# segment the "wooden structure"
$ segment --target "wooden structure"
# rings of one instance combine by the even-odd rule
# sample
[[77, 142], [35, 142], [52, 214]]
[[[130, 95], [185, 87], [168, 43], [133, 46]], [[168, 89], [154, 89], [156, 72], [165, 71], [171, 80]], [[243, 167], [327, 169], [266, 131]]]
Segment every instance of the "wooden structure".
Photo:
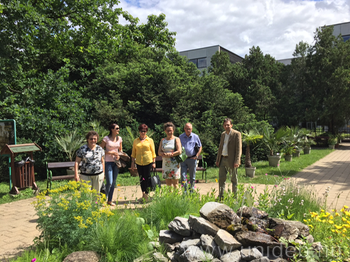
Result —
[[[33, 158], [33, 152], [42, 150], [40, 146], [35, 143], [29, 143], [27, 144], [7, 145], [7, 144], [3, 147], [0, 153], [2, 155], [9, 155], [11, 164], [11, 168], [12, 188], [10, 193], [15, 194], [20, 194], [18, 189], [23, 189], [31, 186], [35, 190], [39, 190], [35, 182]], [[25, 154], [30, 156], [24, 160], [15, 163], [15, 157], [20, 154]]]

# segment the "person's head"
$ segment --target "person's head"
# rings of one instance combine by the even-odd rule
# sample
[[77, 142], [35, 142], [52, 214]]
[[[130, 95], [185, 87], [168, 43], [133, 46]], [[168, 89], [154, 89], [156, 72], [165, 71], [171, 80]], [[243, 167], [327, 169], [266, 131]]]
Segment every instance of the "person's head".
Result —
[[224, 118], [223, 125], [223, 126], [226, 132], [230, 132], [230, 131], [232, 127], [232, 120], [230, 118], [226, 118], [225, 120]]
[[88, 145], [92, 145], [96, 144], [99, 138], [99, 136], [97, 132], [95, 131], [89, 131], [86, 136], [86, 138]]
[[138, 128], [140, 134], [142, 135], [146, 135], [146, 134], [148, 130], [148, 126], [145, 124], [140, 124]]
[[109, 135], [110, 137], [113, 133], [118, 134], [119, 134], [119, 129], [120, 131], [119, 125], [115, 124], [117, 123], [113, 123], [111, 124], [110, 124], [108, 128], [110, 132], [109, 131]]
[[188, 136], [190, 136], [192, 132], [192, 124], [190, 123], [186, 123], [184, 127], [185, 134]]
[[175, 130], [175, 126], [172, 122], [168, 122], [164, 124], [163, 128], [165, 132], [167, 135], [168, 136], [172, 136]]

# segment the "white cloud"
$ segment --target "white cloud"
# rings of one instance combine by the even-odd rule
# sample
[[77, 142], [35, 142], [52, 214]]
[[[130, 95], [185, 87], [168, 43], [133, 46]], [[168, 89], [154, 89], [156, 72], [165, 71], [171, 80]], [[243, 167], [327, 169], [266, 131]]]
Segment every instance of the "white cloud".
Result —
[[126, 0], [121, 0], [119, 6], [132, 15], [139, 18], [141, 23], [147, 23], [147, 15], [165, 13], [169, 31], [176, 31], [176, 47], [178, 51], [214, 45], [220, 45], [243, 57], [247, 54], [252, 46], [259, 46], [264, 53], [272, 55], [277, 59], [290, 58], [300, 40], [312, 44], [314, 33], [317, 27], [350, 21], [350, 7], [349, 0], [329, 0], [319, 1], [297, 0], [293, 1], [289, 0], [200, 0]]

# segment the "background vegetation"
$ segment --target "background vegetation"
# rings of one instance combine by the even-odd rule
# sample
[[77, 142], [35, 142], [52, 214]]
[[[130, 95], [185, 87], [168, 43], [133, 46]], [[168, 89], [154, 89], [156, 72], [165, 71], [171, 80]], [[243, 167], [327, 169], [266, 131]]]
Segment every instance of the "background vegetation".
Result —
[[[35, 153], [36, 171], [41, 177], [45, 177], [45, 161], [68, 161], [65, 154], [59, 147], [54, 136], [64, 136], [75, 130], [83, 137], [91, 121], [96, 120], [105, 128], [112, 122], [117, 122], [122, 128], [121, 135], [127, 139], [130, 135], [124, 128], [129, 125], [134, 132], [139, 123], [146, 123], [154, 132], [153, 138], [157, 144], [162, 135], [162, 122], [173, 121], [178, 128], [176, 134], [180, 134], [183, 125], [188, 121], [192, 122], [203, 143], [209, 167], [214, 164], [222, 126], [222, 120], [227, 117], [233, 118], [234, 128], [243, 131], [248, 123], [253, 128], [266, 126], [271, 129], [284, 125], [293, 126], [308, 122], [327, 125], [334, 135], [350, 116], [350, 104], [345, 99], [350, 96], [350, 43], [332, 35], [332, 27], [316, 29], [313, 45], [301, 42], [296, 47], [292, 64], [286, 67], [269, 55], [264, 55], [259, 47], [252, 47], [241, 63], [231, 64], [226, 54], [216, 54], [212, 60], [212, 67], [206, 72], [199, 72], [193, 63], [189, 63], [174, 50], [176, 33], [168, 30], [164, 14], [149, 16], [146, 24], [140, 24], [139, 20], [120, 8], [117, 0], [108, 0], [83, 2], [46, 0], [32, 1], [6, 1], [0, 4], [1, 43], [0, 50], [0, 119], [16, 119], [18, 142], [36, 142], [43, 148], [42, 152]], [[257, 149], [252, 150], [252, 161], [266, 159], [267, 150], [258, 143]], [[8, 180], [7, 159], [0, 158], [0, 180]], [[124, 150], [131, 150], [127, 142]], [[126, 20], [126, 24], [122, 25], [120, 19]]]

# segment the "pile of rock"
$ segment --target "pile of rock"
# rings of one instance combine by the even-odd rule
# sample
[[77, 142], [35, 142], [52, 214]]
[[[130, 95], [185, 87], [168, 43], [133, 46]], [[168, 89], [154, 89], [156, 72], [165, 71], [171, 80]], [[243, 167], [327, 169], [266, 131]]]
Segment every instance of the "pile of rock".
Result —
[[[200, 217], [192, 216], [188, 218], [176, 217], [168, 226], [169, 230], [161, 230], [159, 236], [159, 242], [165, 246], [167, 250], [167, 255], [170, 260], [179, 262], [186, 261], [228, 261], [232, 262], [237, 261], [287, 261], [282, 258], [290, 258], [295, 254], [296, 250], [293, 246], [286, 246], [278, 240], [282, 237], [290, 241], [303, 245], [303, 238], [314, 246], [314, 248], [319, 250], [321, 248], [320, 243], [313, 243], [314, 239], [309, 233], [308, 226], [298, 221], [290, 221], [273, 218], [269, 218], [267, 213], [257, 209], [243, 206], [236, 212], [226, 205], [215, 202], [208, 202], [200, 210]], [[161, 260], [165, 261], [168, 259], [164, 258]]]

